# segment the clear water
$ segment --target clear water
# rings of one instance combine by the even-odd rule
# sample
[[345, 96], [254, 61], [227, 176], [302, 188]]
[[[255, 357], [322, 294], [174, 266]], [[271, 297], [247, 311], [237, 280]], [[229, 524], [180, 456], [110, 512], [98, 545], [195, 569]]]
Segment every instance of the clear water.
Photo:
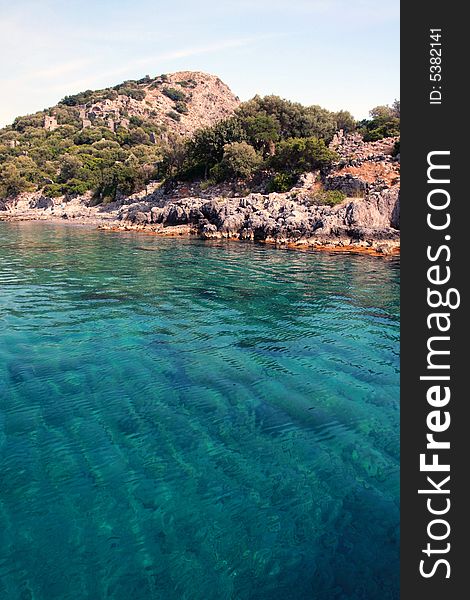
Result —
[[393, 259], [282, 250], [247, 244], [206, 242], [94, 231], [66, 226], [0, 223], [0, 598], [7, 600], [156, 599], [169, 600], [398, 599], [399, 449], [399, 262]]

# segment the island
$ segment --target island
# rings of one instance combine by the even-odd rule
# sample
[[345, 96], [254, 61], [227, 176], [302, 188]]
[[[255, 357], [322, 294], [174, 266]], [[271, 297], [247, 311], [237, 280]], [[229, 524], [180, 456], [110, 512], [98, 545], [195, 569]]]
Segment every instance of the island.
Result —
[[357, 122], [347, 110], [333, 112], [316, 105], [306, 106], [274, 96], [257, 97], [242, 103], [216, 75], [186, 71], [127, 81], [107, 89], [66, 96], [53, 108], [15, 119], [14, 123], [0, 130], [0, 220], [40, 220], [90, 225], [109, 230], [141, 230], [159, 235], [248, 240], [292, 247], [350, 251], [386, 255], [399, 253], [400, 201], [400, 103], [372, 108], [370, 118]]

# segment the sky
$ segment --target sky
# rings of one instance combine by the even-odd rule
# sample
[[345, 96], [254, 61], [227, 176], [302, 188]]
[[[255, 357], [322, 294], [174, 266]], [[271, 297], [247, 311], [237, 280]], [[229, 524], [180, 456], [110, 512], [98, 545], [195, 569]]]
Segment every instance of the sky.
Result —
[[16, 116], [32, 113], [54, 105], [65, 95], [111, 86], [126, 80], [185, 70], [203, 71], [217, 75], [243, 100], [259, 95], [273, 94], [308, 105], [317, 104], [332, 110], [348, 109], [357, 119], [366, 117], [370, 108], [382, 104], [391, 104], [399, 95], [399, 0], [140, 0], [0, 0], [0, 126], [11, 123]]

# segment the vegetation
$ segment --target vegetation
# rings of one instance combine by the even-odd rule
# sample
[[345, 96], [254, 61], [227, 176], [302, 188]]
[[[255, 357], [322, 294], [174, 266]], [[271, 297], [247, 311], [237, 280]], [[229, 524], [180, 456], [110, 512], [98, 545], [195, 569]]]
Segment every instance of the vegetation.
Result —
[[346, 198], [346, 194], [338, 190], [328, 190], [326, 191], [320, 191], [311, 196], [310, 203], [316, 205], [324, 205], [333, 206], [341, 203]]
[[14, 123], [0, 131], [0, 197], [16, 196], [20, 193], [38, 190], [51, 197], [64, 195], [69, 197], [91, 191], [99, 202], [113, 200], [118, 193], [129, 194], [143, 187], [148, 180], [156, 177], [158, 165], [163, 159], [163, 148], [151, 142], [150, 134], [158, 135], [159, 129], [154, 123], [138, 118], [131, 118], [128, 129], [120, 128], [114, 133], [102, 123], [81, 130], [81, 121], [77, 118], [76, 107], [63, 104], [58, 108], [56, 115], [59, 127], [52, 131], [46, 131], [43, 127], [45, 112], [16, 119]]
[[280, 193], [289, 191], [293, 187], [297, 180], [297, 175], [293, 174], [285, 173], [278, 173], [273, 175], [268, 184], [267, 189], [268, 192], [278, 192]]
[[262, 164], [263, 160], [254, 147], [244, 141], [240, 142], [233, 142], [224, 146], [224, 153], [220, 165], [220, 170], [224, 178], [241, 178], [246, 179], [252, 176]]
[[324, 140], [312, 137], [306, 138], [290, 138], [279, 143], [275, 155], [271, 157], [269, 162], [277, 172], [286, 172], [299, 175], [304, 172], [327, 168], [339, 157], [325, 145]]
[[[175, 136], [166, 130], [163, 142], [161, 135], [165, 128], [154, 123], [155, 113], [146, 118], [121, 114], [128, 119], [123, 126], [117, 123], [113, 132], [97, 110], [89, 113], [93, 126], [83, 128], [80, 110], [105, 99], [114, 100], [123, 94], [136, 100], [144, 100], [146, 93], [141, 85], [158, 86], [175, 105], [166, 115], [178, 122], [188, 111], [186, 89], [194, 87], [195, 82], [189, 79], [170, 86], [168, 76], [163, 75], [153, 80], [147, 76], [138, 81], [127, 81], [112, 88], [67, 96], [53, 109], [17, 118], [12, 125], [0, 130], [0, 198], [38, 190], [49, 196], [72, 196], [91, 192], [95, 202], [107, 202], [116, 198], [118, 194], [129, 194], [144, 188], [149, 180], [156, 179], [172, 181], [201, 179], [218, 182], [235, 181], [248, 188], [256, 181], [263, 181], [268, 191], [289, 191], [302, 172], [327, 169], [339, 157], [327, 147], [334, 134], [340, 128], [348, 132], [358, 128], [367, 141], [398, 134], [400, 107], [398, 100], [391, 106], [378, 106], [370, 112], [370, 119], [357, 123], [348, 111], [331, 112], [318, 106], [306, 106], [274, 96], [256, 97], [240, 106], [233, 116], [196, 132], [190, 140]], [[50, 131], [44, 128], [45, 116], [54, 116], [58, 127]], [[342, 200], [330, 193], [319, 199], [328, 205]]]
[[385, 138], [399, 135], [400, 131], [400, 100], [395, 100], [392, 106], [384, 105], [378, 106], [372, 109], [369, 114], [371, 118], [361, 121], [358, 125], [358, 130], [363, 136], [365, 141], [376, 141]]
[[162, 93], [172, 100], [176, 102], [177, 101], [184, 101], [186, 97], [184, 93], [180, 90], [170, 87], [165, 87], [162, 89]]
[[328, 168], [338, 157], [327, 146], [339, 124], [351, 132], [355, 126], [354, 118], [346, 111], [333, 113], [317, 106], [307, 107], [274, 96], [258, 97], [241, 105], [235, 115], [211, 127], [199, 130], [187, 144], [186, 155], [177, 176], [182, 179], [193, 179], [199, 177], [210, 177], [218, 181], [230, 179], [248, 179], [263, 172], [268, 176], [269, 182], [268, 186], [271, 191], [286, 191], [292, 187], [301, 173], [311, 170]]
[[169, 117], [175, 121], [180, 121], [181, 117], [180, 113], [173, 110], [171, 110], [166, 113], [168, 117]]
[[179, 101], [175, 102], [175, 110], [179, 113], [183, 114], [187, 114], [188, 112], [188, 108], [185, 102], [183, 101]]

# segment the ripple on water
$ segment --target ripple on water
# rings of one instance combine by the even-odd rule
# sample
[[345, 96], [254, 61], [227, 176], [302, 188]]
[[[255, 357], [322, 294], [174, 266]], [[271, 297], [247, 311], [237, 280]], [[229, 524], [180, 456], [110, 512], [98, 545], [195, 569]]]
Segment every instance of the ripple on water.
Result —
[[255, 245], [152, 238], [50, 225], [0, 223], [0, 530], [0, 596], [9, 599], [75, 600], [79, 598], [224, 600], [323, 599], [373, 600], [398, 598], [399, 266], [398, 259], [282, 250]]

